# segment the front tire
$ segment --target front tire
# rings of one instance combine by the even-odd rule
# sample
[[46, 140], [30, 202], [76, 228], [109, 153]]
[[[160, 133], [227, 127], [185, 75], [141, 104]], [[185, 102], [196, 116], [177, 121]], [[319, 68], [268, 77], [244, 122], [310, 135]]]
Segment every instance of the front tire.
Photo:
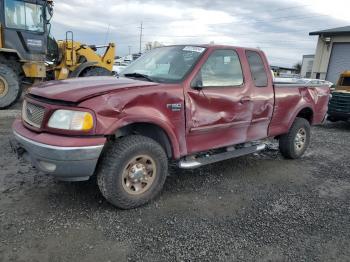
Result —
[[138, 207], [145, 204], [155, 198], [160, 192], [165, 182], [168, 171], [168, 159], [162, 147], [155, 141], [147, 137], [136, 135], [132, 135], [120, 139], [113, 144], [109, 145], [103, 155], [97, 171], [97, 175], [98, 185], [102, 194], [110, 203], [119, 208], [124, 209], [130, 209]]
[[18, 76], [12, 68], [4, 64], [0, 64], [0, 109], [4, 109], [10, 106], [16, 102], [19, 98], [21, 94], [21, 89]]
[[302, 156], [306, 150], [310, 142], [310, 123], [306, 119], [302, 118], [296, 118], [290, 129], [288, 133], [281, 136], [279, 140], [279, 148], [281, 153], [285, 158], [290, 159], [296, 159]]

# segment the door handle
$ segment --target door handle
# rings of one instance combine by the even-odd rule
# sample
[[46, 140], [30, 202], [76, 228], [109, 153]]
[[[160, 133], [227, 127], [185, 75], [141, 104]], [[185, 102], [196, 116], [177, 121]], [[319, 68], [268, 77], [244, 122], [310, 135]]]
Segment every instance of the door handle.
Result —
[[241, 98], [240, 101], [241, 104], [246, 103], [251, 101], [251, 97], [247, 96], [245, 96]]

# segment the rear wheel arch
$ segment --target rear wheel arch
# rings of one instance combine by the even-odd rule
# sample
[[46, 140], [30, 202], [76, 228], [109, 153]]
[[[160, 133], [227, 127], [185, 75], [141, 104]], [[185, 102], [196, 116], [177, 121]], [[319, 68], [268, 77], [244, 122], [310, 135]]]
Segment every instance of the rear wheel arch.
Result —
[[312, 109], [309, 107], [304, 107], [303, 109], [299, 110], [299, 111], [295, 117], [294, 118], [293, 123], [296, 118], [302, 118], [307, 120], [310, 124], [310, 126], [313, 122], [314, 113]]
[[[288, 121], [290, 121], [287, 127], [288, 127], [287, 131], [285, 132], [289, 132], [289, 131], [292, 127], [293, 123], [295, 122], [297, 118], [301, 118], [307, 120], [311, 126], [313, 122], [314, 113], [311, 107], [307, 106], [295, 111], [298, 112]], [[275, 139], [279, 140], [283, 134], [281, 134], [274, 137]]]
[[169, 158], [173, 158], [176, 154], [172, 145], [173, 145], [168, 133], [161, 127], [158, 125], [151, 123], [144, 122], [140, 122], [138, 123], [132, 123], [122, 127], [118, 128], [115, 132], [114, 136], [115, 138], [119, 138], [124, 137], [130, 135], [139, 135], [151, 138], [160, 144], [166, 153], [167, 157]]

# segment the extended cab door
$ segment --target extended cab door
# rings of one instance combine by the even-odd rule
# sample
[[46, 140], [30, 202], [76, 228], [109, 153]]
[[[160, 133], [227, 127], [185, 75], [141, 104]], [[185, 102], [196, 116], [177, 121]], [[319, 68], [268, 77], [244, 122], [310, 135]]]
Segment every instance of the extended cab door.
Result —
[[246, 79], [247, 83], [251, 86], [250, 96], [253, 108], [252, 113], [252, 119], [250, 127], [247, 133], [249, 140], [255, 140], [268, 137], [268, 128], [273, 114], [274, 102], [274, 98], [273, 81], [269, 66], [265, 57], [261, 51], [251, 50], [247, 50], [245, 51], [250, 73]]
[[193, 72], [194, 75], [189, 84], [184, 88], [186, 105], [186, 140], [188, 153], [193, 153], [240, 143], [246, 141], [250, 125], [252, 120], [254, 107], [251, 101], [251, 86], [245, 82], [245, 76], [249, 71], [247, 66], [243, 67], [241, 62], [245, 55], [243, 49], [226, 48], [224, 49], [209, 49], [206, 54], [201, 60]]

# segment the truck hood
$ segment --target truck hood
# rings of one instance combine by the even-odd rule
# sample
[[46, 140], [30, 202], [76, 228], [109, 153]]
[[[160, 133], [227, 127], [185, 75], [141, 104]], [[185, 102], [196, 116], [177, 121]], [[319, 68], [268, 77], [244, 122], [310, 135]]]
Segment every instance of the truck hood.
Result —
[[111, 92], [122, 89], [127, 89], [135, 87], [144, 87], [155, 86], [159, 84], [151, 82], [135, 80], [127, 78], [107, 77], [100, 77], [93, 77], [75, 78], [64, 80], [60, 80], [52, 81], [41, 83], [32, 87], [30, 91], [30, 94], [50, 99], [65, 101], [70, 102], [80, 102], [89, 98]]

